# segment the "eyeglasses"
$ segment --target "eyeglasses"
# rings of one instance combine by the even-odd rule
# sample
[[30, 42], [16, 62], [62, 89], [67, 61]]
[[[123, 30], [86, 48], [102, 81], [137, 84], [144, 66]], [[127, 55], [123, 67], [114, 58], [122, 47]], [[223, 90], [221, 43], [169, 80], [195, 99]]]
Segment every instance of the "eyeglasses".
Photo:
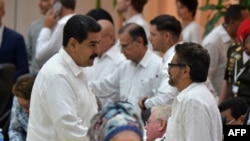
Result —
[[185, 64], [178, 64], [168, 63], [168, 67], [170, 68], [171, 67], [185, 67], [187, 65]]
[[135, 41], [135, 40], [130, 43], [128, 44], [120, 44], [121, 49], [126, 50], [130, 47], [128, 46], [131, 46]]

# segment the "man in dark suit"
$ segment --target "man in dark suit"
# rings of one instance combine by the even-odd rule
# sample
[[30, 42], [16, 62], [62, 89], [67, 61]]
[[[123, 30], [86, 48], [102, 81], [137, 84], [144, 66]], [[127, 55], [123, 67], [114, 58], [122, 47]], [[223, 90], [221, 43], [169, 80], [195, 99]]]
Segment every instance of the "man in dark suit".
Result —
[[3, 0], [0, 0], [0, 46], [0, 63], [11, 63], [15, 65], [16, 69], [14, 75], [14, 77], [15, 81], [17, 77], [23, 74], [25, 74], [29, 72], [28, 63], [27, 53], [25, 43], [22, 35], [10, 29], [3, 25], [2, 20], [3, 17], [5, 13], [4, 2]]
[[[24, 40], [22, 35], [10, 29], [3, 25], [2, 20], [3, 16], [5, 15], [4, 0], [0, 0], [0, 64], [6, 63], [10, 63], [14, 65], [15, 65], [14, 78], [14, 83], [18, 77], [23, 74], [25, 74], [29, 72], [28, 64], [28, 60], [26, 48]], [[13, 95], [10, 90], [9, 92], [4, 93], [0, 93], [2, 95], [9, 97], [3, 100], [7, 101], [4, 103], [6, 104], [0, 103], [1, 109], [3, 109], [3, 112], [1, 112], [0, 117], [1, 121], [0, 122], [0, 128], [3, 128], [4, 136], [5, 136], [5, 140], [8, 141], [7, 131], [8, 131], [9, 118], [10, 114], [8, 114], [11, 108], [12, 104], [12, 101]], [[10, 81], [8, 80], [3, 80], [4, 87], [8, 87], [7, 86], [6, 82]], [[8, 117], [3, 120], [2, 119], [4, 118], [1, 117]]]

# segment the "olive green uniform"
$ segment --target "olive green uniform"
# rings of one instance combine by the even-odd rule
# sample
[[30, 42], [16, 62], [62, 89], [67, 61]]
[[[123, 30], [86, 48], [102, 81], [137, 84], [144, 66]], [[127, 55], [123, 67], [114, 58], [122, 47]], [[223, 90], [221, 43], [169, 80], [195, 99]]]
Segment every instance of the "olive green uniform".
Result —
[[[250, 104], [250, 62], [249, 58], [248, 60], [244, 65], [243, 62], [243, 52], [242, 47], [238, 44], [233, 44], [229, 49], [227, 55], [228, 60], [224, 79], [228, 81], [228, 91], [229, 95], [227, 96], [231, 97], [235, 96], [236, 97], [241, 97], [245, 99], [247, 102], [249, 106]], [[237, 71], [236, 75], [235, 73], [235, 67]], [[233, 91], [233, 87], [236, 89]], [[238, 77], [234, 78], [238, 75]], [[235, 85], [235, 87], [233, 86], [234, 85]]]

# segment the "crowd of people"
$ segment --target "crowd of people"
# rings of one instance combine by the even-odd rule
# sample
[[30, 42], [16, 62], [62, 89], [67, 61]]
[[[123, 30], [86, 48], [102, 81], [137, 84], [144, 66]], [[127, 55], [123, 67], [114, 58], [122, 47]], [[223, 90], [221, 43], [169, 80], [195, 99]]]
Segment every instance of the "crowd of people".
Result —
[[[9, 93], [13, 96], [5, 106], [2, 113], [6, 112], [9, 117], [0, 128], [4, 129], [6, 141], [129, 141], [223, 141], [223, 125], [250, 125], [249, 111], [250, 101], [250, 19], [249, 9], [239, 4], [231, 4], [225, 12], [224, 21], [203, 38], [200, 25], [194, 21], [198, 5], [198, 0], [176, 0], [178, 18], [168, 14], [157, 15], [147, 23], [143, 16], [143, 9], [148, 0], [116, 0], [116, 11], [122, 16], [124, 21], [120, 27], [115, 27], [113, 18], [104, 8], [92, 9], [85, 14], [75, 14], [76, 0], [39, 0], [39, 7], [44, 17], [33, 22], [30, 26], [26, 43], [22, 35], [4, 25], [1, 21], [5, 13], [4, 0], [0, 0], [0, 64], [10, 63], [15, 66], [12, 89]], [[0, 81], [7, 81], [2, 79], [0, 69]], [[119, 29], [116, 37], [115, 28]], [[56, 10], [54, 4], [58, 4]]]

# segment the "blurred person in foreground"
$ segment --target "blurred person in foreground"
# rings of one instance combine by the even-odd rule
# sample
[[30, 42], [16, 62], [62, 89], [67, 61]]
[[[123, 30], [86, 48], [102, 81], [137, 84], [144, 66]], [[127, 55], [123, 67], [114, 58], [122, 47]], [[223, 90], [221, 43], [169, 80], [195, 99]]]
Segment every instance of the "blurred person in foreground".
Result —
[[142, 121], [139, 116], [136, 112], [133, 105], [127, 102], [117, 101], [119, 102], [111, 103], [106, 106], [98, 113], [93, 117], [91, 121], [91, 125], [88, 131], [88, 135], [90, 139], [90, 141], [143, 141], [143, 125]]
[[13, 98], [13, 102], [11, 112], [11, 117], [9, 129], [8, 133], [9, 135], [9, 140], [12, 141], [25, 141], [26, 139], [28, 124], [29, 115], [30, 101], [31, 94], [33, 85], [35, 80], [35, 76], [30, 74], [24, 74], [19, 77], [17, 81], [14, 85], [12, 91], [15, 97]]

